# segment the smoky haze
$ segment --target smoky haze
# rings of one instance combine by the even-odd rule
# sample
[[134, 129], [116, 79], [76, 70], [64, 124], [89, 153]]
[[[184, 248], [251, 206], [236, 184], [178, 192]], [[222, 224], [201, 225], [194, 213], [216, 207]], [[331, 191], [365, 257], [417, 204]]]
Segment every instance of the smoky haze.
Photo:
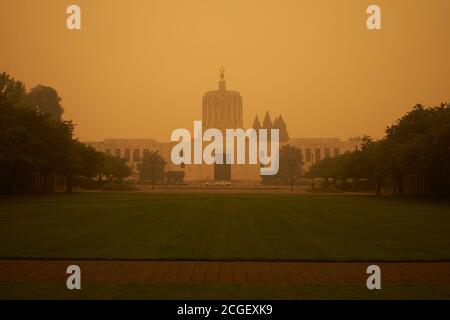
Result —
[[0, 69], [25, 82], [28, 89], [38, 84], [53, 86], [62, 98], [65, 119], [73, 119], [77, 125], [76, 134], [83, 140], [101, 140], [105, 138], [154, 138], [167, 142], [174, 128], [191, 128], [193, 121], [201, 119], [201, 103], [204, 92], [216, 89], [221, 64], [226, 70], [227, 89], [240, 91], [243, 98], [244, 126], [251, 126], [255, 113], [262, 119], [267, 109], [273, 116], [283, 114], [291, 137], [349, 137], [367, 134], [381, 138], [385, 128], [416, 104], [435, 105], [449, 100], [450, 46], [450, 0], [376, 0], [382, 11], [382, 31], [369, 31], [366, 27], [366, 7], [374, 1], [227, 0], [155, 1], [77, 0], [82, 12], [82, 31], [70, 31], [65, 28], [66, 8], [74, 1], [51, 1], [2, 0], [0, 6], [0, 33], [2, 45], [0, 52]]

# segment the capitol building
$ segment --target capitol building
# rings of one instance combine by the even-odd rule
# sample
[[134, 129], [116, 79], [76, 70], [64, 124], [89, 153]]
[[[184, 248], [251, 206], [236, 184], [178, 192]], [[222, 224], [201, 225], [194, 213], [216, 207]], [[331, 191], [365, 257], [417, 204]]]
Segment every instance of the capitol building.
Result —
[[[138, 164], [149, 151], [157, 151], [166, 161], [165, 171], [184, 171], [184, 182], [189, 185], [201, 185], [205, 183], [217, 181], [231, 181], [233, 185], [248, 186], [254, 186], [261, 183], [260, 166], [249, 164], [216, 164], [212, 165], [202, 164], [188, 164], [174, 165], [171, 160], [171, 151], [175, 143], [169, 142], [160, 142], [153, 139], [107, 139], [97, 142], [85, 142], [98, 151], [118, 157], [124, 158], [132, 169], [133, 175], [132, 180], [139, 180]], [[243, 119], [243, 106], [241, 94], [237, 91], [227, 90], [223, 67], [220, 74], [217, 90], [209, 91], [204, 94], [202, 102], [202, 121], [204, 130], [215, 127], [223, 132], [227, 129], [249, 128], [244, 126]], [[280, 130], [280, 148], [284, 145], [294, 146], [301, 150], [305, 172], [313, 164], [327, 157], [334, 157], [346, 152], [358, 149], [361, 143], [360, 139], [343, 141], [337, 138], [288, 138], [286, 130], [285, 139]], [[278, 120], [284, 123], [280, 115], [273, 123], [267, 111], [262, 126], [257, 117], [253, 125], [255, 129], [264, 128], [268, 129], [275, 128]]]

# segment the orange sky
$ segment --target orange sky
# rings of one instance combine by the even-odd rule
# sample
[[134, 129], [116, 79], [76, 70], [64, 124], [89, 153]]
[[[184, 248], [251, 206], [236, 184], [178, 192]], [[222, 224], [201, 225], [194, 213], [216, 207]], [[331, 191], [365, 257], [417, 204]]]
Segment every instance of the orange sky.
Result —
[[[286, 120], [291, 137], [350, 137], [366, 134], [381, 137], [385, 127], [416, 104], [435, 105], [450, 100], [450, 0], [311, 0], [307, 1], [297, 0], [116, 0], [0, 0], [0, 69], [25, 82], [28, 89], [40, 83], [54, 87], [62, 98], [65, 119], [73, 119], [77, 124], [76, 134], [83, 140], [101, 140], [105, 138], [153, 138], [168, 142], [172, 130], [179, 127], [192, 129], [193, 121], [201, 119], [201, 104], [203, 92], [216, 89], [219, 66], [225, 65], [227, 88], [241, 92], [244, 104], [244, 121], [250, 126], [256, 113], [262, 117], [266, 109], [276, 114], [281, 113]], [[367, 6], [373, 3], [381, 5], [383, 31], [368, 31], [365, 25]], [[82, 10], [82, 31], [70, 31], [65, 28], [66, 8], [70, 4], [79, 4]]]

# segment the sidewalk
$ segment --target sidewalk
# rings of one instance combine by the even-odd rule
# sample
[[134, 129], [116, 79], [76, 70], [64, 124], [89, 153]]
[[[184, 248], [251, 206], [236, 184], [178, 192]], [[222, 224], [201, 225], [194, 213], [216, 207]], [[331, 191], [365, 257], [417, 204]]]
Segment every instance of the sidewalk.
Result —
[[300, 262], [232, 262], [144, 261], [56, 261], [34, 260], [0, 260], [0, 282], [58, 282], [67, 280], [66, 267], [73, 264], [80, 266], [81, 270], [82, 281], [93, 283], [278, 283], [315, 284], [365, 284], [367, 278], [366, 269], [370, 264], [378, 264], [381, 268], [381, 275], [383, 283], [402, 284], [450, 284], [450, 262], [428, 263], [326, 263]]

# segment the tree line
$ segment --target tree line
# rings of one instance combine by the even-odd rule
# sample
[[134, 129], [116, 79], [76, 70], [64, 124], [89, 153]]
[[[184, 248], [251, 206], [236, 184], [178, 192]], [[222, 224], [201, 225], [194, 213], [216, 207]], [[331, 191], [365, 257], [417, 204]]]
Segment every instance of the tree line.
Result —
[[117, 158], [98, 152], [91, 147], [80, 142], [74, 136], [74, 125], [72, 121], [66, 121], [61, 118], [64, 111], [60, 103], [60, 98], [56, 90], [50, 87], [40, 85], [28, 91], [22, 82], [16, 80], [5, 73], [0, 73], [0, 192], [5, 193], [25, 192], [30, 191], [30, 175], [37, 173], [44, 177], [45, 186], [43, 191], [54, 191], [56, 175], [65, 177], [66, 192], [72, 192], [74, 179], [78, 177], [94, 178], [98, 181], [107, 181], [120, 180], [130, 175], [131, 171], [124, 159]]
[[331, 179], [333, 185], [344, 188], [350, 179], [353, 184], [375, 189], [377, 194], [380, 194], [387, 183], [392, 184], [393, 190], [399, 195], [404, 194], [404, 179], [409, 175], [414, 175], [421, 178], [425, 185], [426, 192], [439, 196], [450, 196], [450, 103], [432, 107], [426, 107], [419, 104], [392, 125], [386, 128], [385, 135], [382, 139], [375, 141], [368, 136], [364, 137], [361, 149], [332, 158], [327, 158], [313, 165], [307, 173], [307, 177]]

